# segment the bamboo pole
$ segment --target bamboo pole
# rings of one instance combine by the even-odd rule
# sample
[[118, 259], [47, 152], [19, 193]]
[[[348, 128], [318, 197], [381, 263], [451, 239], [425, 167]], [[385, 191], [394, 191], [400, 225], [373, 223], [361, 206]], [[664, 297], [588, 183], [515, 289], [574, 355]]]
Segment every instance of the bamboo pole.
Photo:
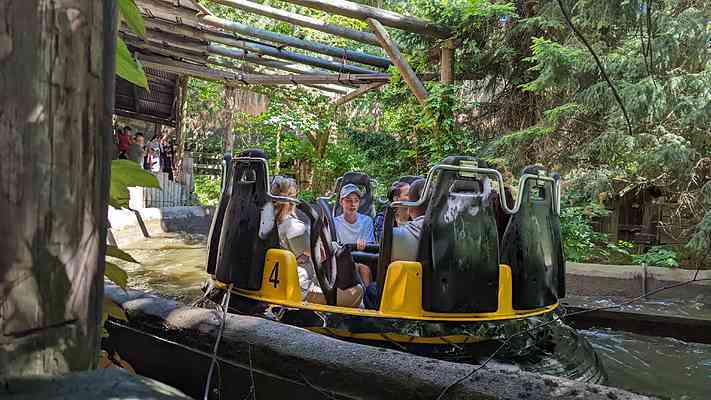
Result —
[[181, 75], [186, 75], [207, 80], [220, 81], [228, 85], [248, 85], [252, 84], [271, 85], [294, 84], [323, 84], [343, 82], [348, 82], [354, 84], [366, 84], [374, 82], [390, 81], [390, 74], [339, 74], [317, 75], [270, 75], [244, 74], [218, 70], [203, 66], [174, 60], [166, 57], [136, 53], [137, 56], [145, 66]]
[[381, 9], [344, 0], [284, 0], [287, 2], [318, 10], [362, 20], [373, 19], [377, 20], [384, 25], [395, 28], [436, 38], [447, 39], [453, 35], [451, 29], [445, 26], [416, 18]]
[[[134, 36], [121, 32], [127, 44], [135, 48], [142, 50], [147, 50], [157, 54], [176, 58], [180, 61], [187, 61], [204, 65], [210, 64], [223, 67], [237, 73], [246, 71], [239, 71], [244, 67], [222, 59], [217, 59], [211, 56], [206, 58], [205, 55], [211, 55], [207, 51], [207, 47], [203, 45], [197, 45], [191, 48], [177, 47], [165, 42], [160, 43], [152, 40], [144, 40]], [[250, 54], [241, 53], [239, 60], [243, 63], [258, 65], [264, 68], [267, 68], [270, 73], [274, 74], [274, 69], [281, 70], [298, 74], [316, 75], [323, 74], [322, 72], [300, 69], [279, 61], [266, 59]], [[334, 85], [353, 87], [357, 86], [344, 83], [337, 83], [328, 85], [310, 84], [305, 86], [328, 92], [344, 95], [349, 92]], [[205, 47], [205, 51], [198, 51], [199, 46]], [[237, 57], [230, 57], [231, 60]]]
[[283, 21], [296, 25], [305, 27], [371, 45], [375, 46], [379, 46], [377, 39], [372, 33], [352, 30], [344, 27], [327, 23], [315, 18], [289, 12], [275, 8], [245, 0], [212, 0], [214, 2], [266, 17]]
[[421, 104], [425, 105], [428, 94], [422, 83], [413, 70], [402, 56], [397, 46], [392, 40], [383, 26], [379, 21], [368, 17], [367, 21], [380, 41], [381, 45], [397, 68], [410, 89], [417, 98]]
[[321, 54], [382, 68], [387, 68], [391, 65], [390, 61], [386, 58], [369, 54], [364, 52], [350, 50], [301, 39], [253, 27], [237, 22], [228, 20], [210, 15], [201, 17], [202, 22], [208, 25], [236, 33], [272, 42]]
[[347, 103], [364, 94], [370, 91], [375, 90], [388, 83], [386, 82], [375, 82], [370, 84], [361, 87], [339, 98], [334, 101], [334, 105], [337, 107]]
[[[226, 35], [221, 35], [210, 32], [201, 32], [200, 29], [183, 25], [164, 23], [157, 23], [161, 26], [159, 30], [149, 28], [147, 31], [148, 36], [180, 46], [184, 44], [195, 44], [198, 40], [202, 40], [224, 44], [254, 53], [308, 65], [333, 71], [358, 74], [376, 73], [376, 71], [350, 64], [336, 62], [320, 58], [292, 52], [275, 47], [248, 41]], [[211, 49], [219, 51], [225, 48], [210, 44], [208, 47], [215, 46]], [[152, 26], [149, 22], [148, 27]], [[177, 35], [185, 36], [182, 38]]]

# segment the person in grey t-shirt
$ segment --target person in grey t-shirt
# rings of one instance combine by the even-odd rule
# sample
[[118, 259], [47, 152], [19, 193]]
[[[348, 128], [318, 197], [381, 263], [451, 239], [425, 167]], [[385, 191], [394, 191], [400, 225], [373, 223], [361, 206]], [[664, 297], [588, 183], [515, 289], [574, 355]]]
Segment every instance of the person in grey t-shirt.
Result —
[[[368, 242], [375, 242], [373, 219], [369, 216], [358, 213], [360, 202], [362, 195], [355, 184], [346, 184], [342, 188], [339, 194], [339, 201], [343, 211], [342, 215], [335, 218], [334, 221], [338, 242], [342, 244], [355, 244], [358, 251], [364, 250]], [[371, 281], [371, 273], [369, 268], [365, 265], [361, 264], [357, 264], [363, 283], [367, 286]]]

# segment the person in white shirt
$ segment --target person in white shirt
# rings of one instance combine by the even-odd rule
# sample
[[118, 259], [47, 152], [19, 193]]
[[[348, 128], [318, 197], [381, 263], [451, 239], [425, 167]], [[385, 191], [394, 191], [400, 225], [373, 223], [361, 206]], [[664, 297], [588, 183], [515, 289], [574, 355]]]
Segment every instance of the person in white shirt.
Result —
[[[297, 270], [302, 299], [314, 303], [325, 304], [325, 299], [316, 277], [315, 269], [311, 256], [311, 250], [309, 244], [309, 228], [295, 216], [295, 204], [288, 202], [282, 202], [274, 201], [274, 207], [280, 246], [290, 251], [295, 255], [297, 262]], [[361, 286], [357, 285], [344, 290], [337, 289], [337, 305], [345, 307], [362, 307], [362, 299], [364, 290]], [[275, 176], [272, 182], [270, 190], [272, 195], [295, 198], [298, 192], [295, 180], [282, 176]], [[317, 262], [322, 261], [324, 254], [319, 240], [318, 247], [321, 253], [316, 255]]]
[[[342, 188], [339, 194], [339, 202], [343, 210], [342, 214], [335, 218], [334, 221], [338, 242], [342, 244], [355, 244], [357, 250], [361, 251], [365, 249], [367, 243], [371, 243], [375, 242], [374, 233], [374, 226], [373, 219], [369, 216], [359, 213], [358, 210], [362, 196], [356, 185], [352, 184], [346, 184]], [[368, 266], [361, 264], [357, 264], [359, 273], [365, 285], [369, 285], [371, 281], [371, 272]]]

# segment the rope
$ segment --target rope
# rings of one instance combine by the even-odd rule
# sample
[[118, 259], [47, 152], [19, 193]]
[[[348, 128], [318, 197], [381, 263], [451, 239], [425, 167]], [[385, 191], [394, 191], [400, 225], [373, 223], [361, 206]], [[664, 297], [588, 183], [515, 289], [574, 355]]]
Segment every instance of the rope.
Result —
[[607, 75], [602, 64], [597, 55], [583, 35], [577, 30], [573, 24], [570, 16], [562, 3], [562, 0], [557, 0], [559, 6], [566, 21], [580, 41], [581, 40], [593, 57], [600, 71], [611, 90], [619, 106], [622, 111], [626, 121], [628, 129], [628, 133], [632, 136], [632, 126], [626, 109], [615, 87]]
[[218, 333], [211, 357], [211, 361], [205, 386], [203, 400], [208, 400], [211, 381], [215, 365], [217, 362], [217, 355], [222, 336], [223, 336], [231, 292], [233, 285], [234, 284], [230, 284], [228, 289], [226, 293], [220, 306], [222, 312], [222, 316]]

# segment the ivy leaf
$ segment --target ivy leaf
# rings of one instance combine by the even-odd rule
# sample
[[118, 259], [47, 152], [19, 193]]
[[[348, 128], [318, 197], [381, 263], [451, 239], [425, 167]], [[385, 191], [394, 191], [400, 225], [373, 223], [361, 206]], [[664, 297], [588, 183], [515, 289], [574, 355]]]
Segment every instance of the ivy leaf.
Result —
[[116, 55], [116, 74], [122, 78], [134, 84], [147, 90], [149, 90], [147, 79], [139, 61], [133, 58], [124, 41], [119, 37], [117, 38]]
[[113, 160], [111, 167], [111, 177], [109, 203], [113, 208], [120, 208], [128, 206], [129, 196], [129, 192], [128, 187], [137, 187], [160, 188], [157, 178], [149, 172], [145, 170], [136, 162], [129, 160]]
[[128, 277], [126, 271], [114, 264], [109, 262], [105, 262], [105, 277], [109, 279], [120, 287], [125, 291], [127, 288], [127, 281]]
[[116, 303], [108, 297], [105, 296], [103, 300], [103, 312], [109, 316], [119, 320], [128, 321], [127, 317], [123, 309]]
[[119, 0], [118, 3], [120, 13], [130, 28], [141, 37], [145, 39], [145, 27], [143, 18], [140, 11], [133, 0]]

